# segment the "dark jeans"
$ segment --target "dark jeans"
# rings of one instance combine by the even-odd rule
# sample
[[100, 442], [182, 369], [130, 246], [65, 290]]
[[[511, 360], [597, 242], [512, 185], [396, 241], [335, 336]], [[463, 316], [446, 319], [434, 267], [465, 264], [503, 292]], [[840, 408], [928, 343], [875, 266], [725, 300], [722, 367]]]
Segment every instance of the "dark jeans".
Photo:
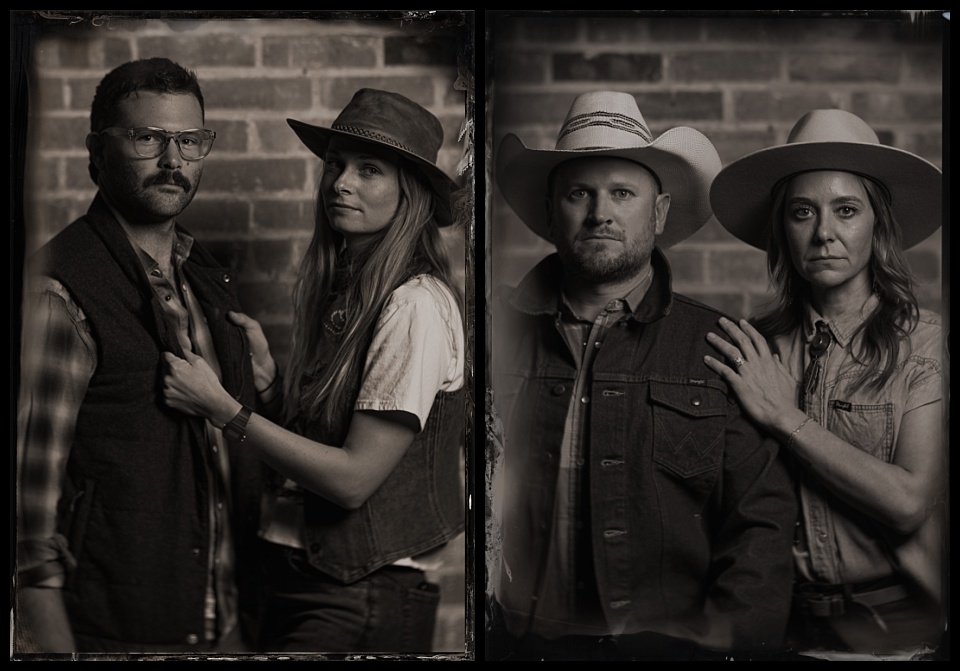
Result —
[[934, 649], [939, 649], [944, 632], [939, 604], [917, 592], [907, 598], [870, 607], [857, 604], [847, 607], [844, 613], [829, 617], [817, 617], [794, 605], [787, 635], [788, 646], [797, 651], [833, 651], [863, 653], [887, 653], [917, 649], [924, 645]]
[[485, 659], [489, 661], [814, 661], [810, 658], [780, 650], [765, 652], [732, 652], [706, 649], [690, 641], [652, 632], [614, 636], [570, 636], [549, 640], [530, 633], [518, 638], [507, 631], [499, 604], [488, 597], [486, 601], [484, 643]]
[[430, 652], [440, 593], [438, 585], [426, 581], [424, 571], [403, 567], [387, 566], [347, 586], [309, 565], [304, 551], [264, 542], [262, 553], [263, 584], [264, 594], [261, 647], [266, 652]]

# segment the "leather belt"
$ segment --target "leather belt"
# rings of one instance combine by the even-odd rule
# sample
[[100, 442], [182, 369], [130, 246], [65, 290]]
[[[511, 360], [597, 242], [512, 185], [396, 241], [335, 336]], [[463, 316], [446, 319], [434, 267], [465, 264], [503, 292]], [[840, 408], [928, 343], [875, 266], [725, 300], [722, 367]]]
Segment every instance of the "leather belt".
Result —
[[874, 607], [908, 598], [911, 593], [901, 583], [887, 586], [859, 591], [852, 585], [837, 586], [835, 593], [826, 594], [822, 593], [801, 593], [795, 594], [795, 598], [800, 606], [811, 615], [819, 617], [828, 617], [841, 615], [846, 612], [850, 605], [858, 604], [872, 610]]

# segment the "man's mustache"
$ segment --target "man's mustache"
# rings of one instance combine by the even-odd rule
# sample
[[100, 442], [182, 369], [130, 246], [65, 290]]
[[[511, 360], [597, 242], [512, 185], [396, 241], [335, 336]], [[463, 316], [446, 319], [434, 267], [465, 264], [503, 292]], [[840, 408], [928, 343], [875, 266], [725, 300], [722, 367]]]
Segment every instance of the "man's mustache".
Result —
[[148, 178], [144, 182], [144, 187], [159, 185], [174, 185], [179, 186], [187, 192], [192, 191], [192, 182], [181, 173], [176, 171], [167, 171]]
[[581, 231], [576, 237], [576, 241], [583, 241], [593, 239], [610, 239], [619, 241], [623, 241], [624, 237], [623, 232], [612, 228], [606, 228], [600, 229], [594, 228]]

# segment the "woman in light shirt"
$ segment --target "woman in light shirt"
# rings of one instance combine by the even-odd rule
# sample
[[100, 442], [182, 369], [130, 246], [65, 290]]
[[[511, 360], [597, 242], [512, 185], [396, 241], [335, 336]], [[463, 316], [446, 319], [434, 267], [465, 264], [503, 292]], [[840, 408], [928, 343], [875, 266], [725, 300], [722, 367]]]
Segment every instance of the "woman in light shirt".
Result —
[[941, 171], [910, 152], [879, 144], [876, 133], [858, 116], [836, 109], [811, 111], [796, 123], [786, 144], [752, 153], [727, 166], [714, 181], [710, 199], [721, 224], [742, 240], [768, 252], [768, 268], [778, 293], [773, 311], [752, 321], [719, 323], [737, 346], [708, 335], [723, 359], [707, 357], [705, 364], [725, 377], [753, 418], [781, 441], [793, 459], [801, 513], [794, 547], [797, 577], [790, 639], [797, 650], [829, 650], [860, 653], [890, 653], [938, 646], [943, 631], [940, 583], [946, 464], [942, 433], [942, 338], [939, 316], [919, 307], [903, 252], [940, 228]]
[[[440, 549], [464, 529], [461, 459], [468, 406], [464, 386], [465, 363], [462, 301], [455, 287], [438, 229], [453, 223], [450, 195], [455, 183], [435, 164], [443, 136], [439, 120], [428, 111], [398, 93], [362, 88], [329, 128], [287, 120], [301, 141], [323, 161], [313, 238], [303, 260], [294, 297], [294, 341], [284, 389], [285, 427], [251, 413], [223, 391], [202, 360], [168, 358], [171, 369], [165, 380], [168, 403], [174, 408], [206, 416], [227, 431], [239, 432], [272, 470], [261, 516], [265, 592], [262, 646], [264, 651], [383, 652], [430, 652], [440, 588], [425, 576]], [[246, 330], [256, 373], [269, 382], [267, 396], [282, 385], [259, 324], [243, 315], [233, 317]]]

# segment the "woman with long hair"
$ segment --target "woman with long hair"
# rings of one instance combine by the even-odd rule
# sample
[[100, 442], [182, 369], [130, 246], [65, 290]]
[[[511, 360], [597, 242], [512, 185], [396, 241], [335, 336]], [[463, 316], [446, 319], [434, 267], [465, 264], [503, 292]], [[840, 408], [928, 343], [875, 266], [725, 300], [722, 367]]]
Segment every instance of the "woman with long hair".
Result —
[[[227, 432], [239, 433], [271, 469], [260, 518], [264, 572], [263, 649], [267, 651], [379, 652], [430, 652], [440, 588], [427, 580], [425, 571], [434, 567], [439, 550], [464, 529], [461, 459], [467, 412], [462, 301], [445, 254], [439, 228], [453, 223], [450, 195], [455, 183], [435, 164], [443, 136], [440, 123], [429, 111], [397, 93], [362, 88], [329, 128], [287, 120], [301, 141], [323, 161], [313, 237], [301, 265], [294, 295], [293, 347], [283, 389], [285, 420], [282, 426], [245, 408], [224, 391], [202, 358], [167, 356], [166, 396], [171, 407], [207, 417]], [[268, 402], [281, 386], [279, 373], [258, 323], [237, 313], [231, 318], [246, 331], [261, 399]]]
[[943, 632], [940, 587], [943, 535], [945, 453], [942, 434], [942, 338], [939, 316], [918, 306], [912, 275], [902, 252], [936, 232], [941, 222], [941, 171], [920, 157], [879, 143], [876, 133], [858, 116], [839, 110], [813, 110], [796, 123], [786, 144], [750, 154], [724, 168], [713, 183], [710, 196], [717, 219], [738, 238], [767, 252], [768, 269], [777, 293], [772, 311], [754, 320], [719, 323], [734, 345], [712, 334], [707, 337], [724, 359], [706, 357], [705, 364], [725, 378], [753, 418], [781, 441], [794, 463], [801, 514], [794, 544], [796, 575], [791, 641], [797, 650], [823, 649], [860, 653], [886, 653], [936, 647]]

